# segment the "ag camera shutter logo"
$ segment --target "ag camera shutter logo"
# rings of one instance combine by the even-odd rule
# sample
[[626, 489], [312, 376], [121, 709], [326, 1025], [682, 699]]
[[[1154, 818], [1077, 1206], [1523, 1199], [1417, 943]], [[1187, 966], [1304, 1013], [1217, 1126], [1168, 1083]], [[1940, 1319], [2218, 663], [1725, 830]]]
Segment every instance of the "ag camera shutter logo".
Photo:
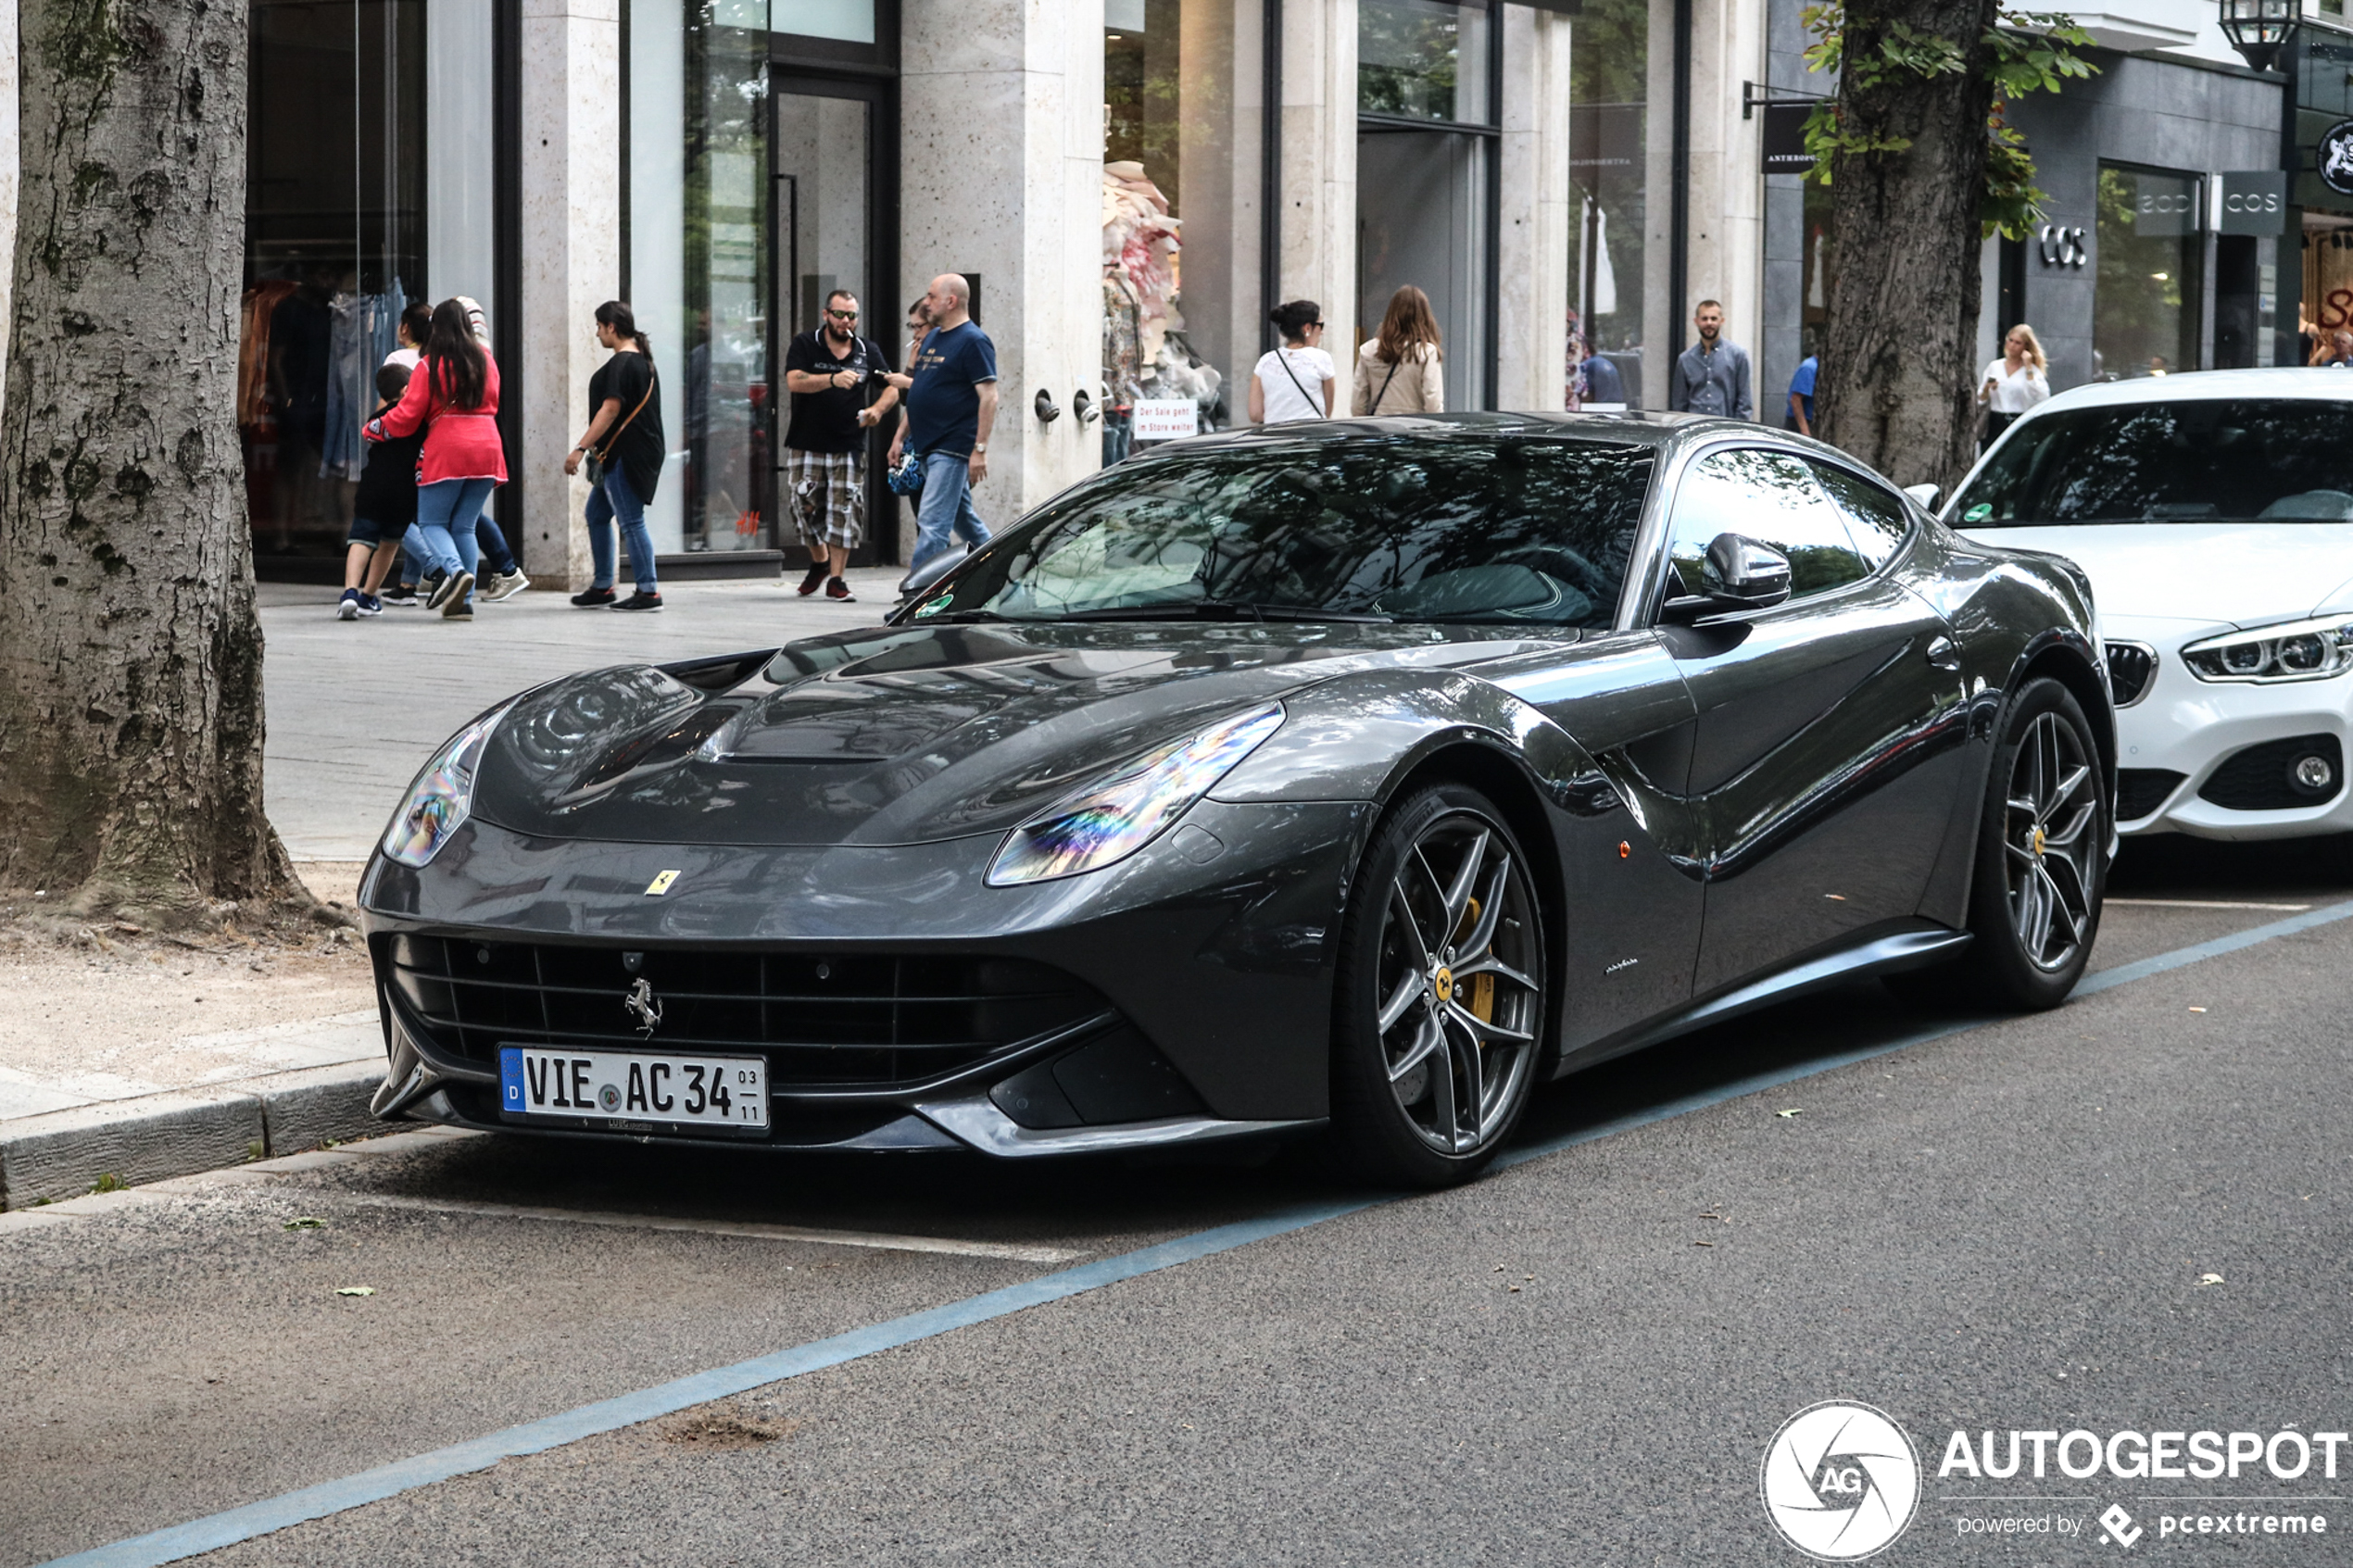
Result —
[[1760, 1495], [1768, 1519], [1790, 1546], [1820, 1562], [1850, 1562], [1870, 1557], [1896, 1540], [1913, 1520], [1920, 1495], [1920, 1465], [1909, 1438], [1887, 1415], [1870, 1406], [1847, 1401], [1826, 1401], [1801, 1411], [1785, 1422], [1768, 1444], [1760, 1471]]

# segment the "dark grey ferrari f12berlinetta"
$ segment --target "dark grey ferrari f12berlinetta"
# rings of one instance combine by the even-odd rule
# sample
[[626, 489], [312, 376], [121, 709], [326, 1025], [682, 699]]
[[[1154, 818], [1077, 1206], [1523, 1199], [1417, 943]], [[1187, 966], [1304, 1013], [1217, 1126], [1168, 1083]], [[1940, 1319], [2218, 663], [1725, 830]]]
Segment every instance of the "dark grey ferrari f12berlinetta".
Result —
[[391, 1060], [379, 1115], [601, 1139], [731, 1140], [769, 1149], [971, 1149], [1007, 1158], [1186, 1143], [1322, 1125], [1363, 1173], [1388, 1183], [1438, 1185], [1476, 1173], [1507, 1139], [1539, 1082], [1853, 974], [1922, 971], [1988, 1003], [2049, 1007], [2073, 987], [2096, 931], [2110, 837], [2114, 732], [2088, 586], [2063, 560], [1969, 543], [1831, 448], [1743, 423], [1670, 417], [1492, 415], [1285, 427], [1178, 443], [1083, 482], [1009, 529], [877, 627], [694, 663], [605, 669], [540, 685], [468, 723], [419, 775], [364, 876], [362, 898]]

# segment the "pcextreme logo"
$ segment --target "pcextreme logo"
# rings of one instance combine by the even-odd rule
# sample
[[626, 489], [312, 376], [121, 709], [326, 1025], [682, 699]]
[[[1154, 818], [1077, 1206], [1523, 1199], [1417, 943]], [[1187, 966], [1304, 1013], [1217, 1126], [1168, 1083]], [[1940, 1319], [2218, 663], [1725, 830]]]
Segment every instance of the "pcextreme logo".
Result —
[[1894, 1542], [1912, 1522], [1920, 1496], [1921, 1466], [1909, 1438], [1891, 1418], [1873, 1407], [1851, 1401], [1826, 1401], [1806, 1409], [1785, 1422], [1768, 1445], [1760, 1471], [1760, 1494], [1767, 1516], [1790, 1546], [1820, 1562], [1849, 1562], [1868, 1558]]

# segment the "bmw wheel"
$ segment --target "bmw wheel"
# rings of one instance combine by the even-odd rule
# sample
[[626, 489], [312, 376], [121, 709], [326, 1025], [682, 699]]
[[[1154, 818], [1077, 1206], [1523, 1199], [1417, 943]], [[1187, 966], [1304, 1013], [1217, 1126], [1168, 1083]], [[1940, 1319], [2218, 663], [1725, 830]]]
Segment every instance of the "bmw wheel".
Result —
[[1368, 849], [1344, 930], [1339, 970], [1333, 1071], [1335, 1132], [1352, 1162], [1366, 1178], [1390, 1185], [1432, 1188], [1468, 1179], [1491, 1161], [1516, 1127], [1532, 1089], [1546, 1019], [1543, 932], [1524, 855], [1501, 816], [1484, 797], [1460, 785], [1442, 785], [1417, 793], [1391, 813]]

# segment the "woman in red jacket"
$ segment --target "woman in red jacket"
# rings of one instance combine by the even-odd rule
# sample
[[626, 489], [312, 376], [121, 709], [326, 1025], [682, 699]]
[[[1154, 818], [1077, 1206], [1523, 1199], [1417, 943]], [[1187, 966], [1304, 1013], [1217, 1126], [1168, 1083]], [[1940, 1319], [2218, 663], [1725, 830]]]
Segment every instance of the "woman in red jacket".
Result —
[[475, 528], [491, 493], [508, 478], [497, 418], [499, 381], [496, 363], [472, 335], [464, 305], [452, 298], [435, 307], [421, 365], [398, 404], [364, 428], [369, 440], [397, 439], [426, 429], [419, 464], [415, 534], [420, 553], [439, 581], [427, 603], [449, 619], [472, 619], [471, 596], [479, 558]]

